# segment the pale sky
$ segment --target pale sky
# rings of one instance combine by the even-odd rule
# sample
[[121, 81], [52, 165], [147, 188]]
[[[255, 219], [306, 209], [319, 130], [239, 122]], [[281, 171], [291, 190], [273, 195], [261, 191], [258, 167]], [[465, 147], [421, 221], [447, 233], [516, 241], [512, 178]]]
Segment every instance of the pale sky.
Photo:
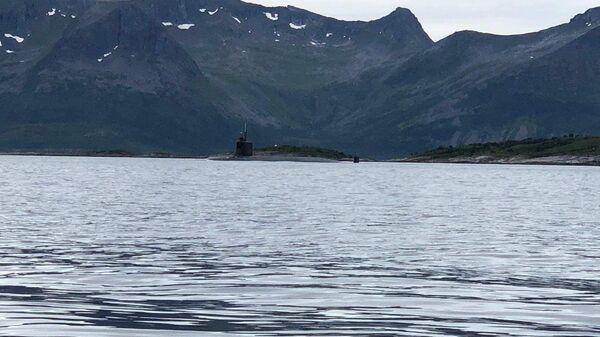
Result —
[[593, 7], [600, 7], [600, 0], [244, 0], [248, 2], [257, 3], [267, 6], [280, 6], [291, 5], [309, 10], [323, 15], [345, 20], [357, 20], [368, 21], [380, 18], [392, 12], [395, 8], [400, 7], [408, 8], [416, 15], [427, 32], [435, 41], [461, 30], [471, 30], [499, 34], [512, 34], [536, 31], [567, 22], [575, 15]]

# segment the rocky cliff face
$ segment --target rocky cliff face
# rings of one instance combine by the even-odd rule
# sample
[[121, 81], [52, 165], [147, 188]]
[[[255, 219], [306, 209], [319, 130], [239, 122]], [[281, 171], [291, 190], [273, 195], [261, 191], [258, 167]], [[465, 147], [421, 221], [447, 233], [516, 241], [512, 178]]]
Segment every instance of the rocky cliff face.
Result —
[[595, 79], [599, 74], [597, 28], [600, 24], [598, 10], [591, 10], [573, 19], [570, 23], [537, 33], [514, 36], [500, 36], [462, 31], [434, 44], [411, 12], [401, 8], [386, 17], [372, 22], [343, 22], [291, 7], [268, 8], [235, 0], [4, 0], [0, 8], [0, 150], [69, 151], [120, 148], [141, 152], [161, 151], [200, 154], [230, 149], [231, 138], [245, 121], [249, 123], [258, 143], [268, 144], [285, 142], [339, 147], [348, 151], [386, 157], [443, 145], [573, 133], [596, 133], [600, 131], [600, 98]]

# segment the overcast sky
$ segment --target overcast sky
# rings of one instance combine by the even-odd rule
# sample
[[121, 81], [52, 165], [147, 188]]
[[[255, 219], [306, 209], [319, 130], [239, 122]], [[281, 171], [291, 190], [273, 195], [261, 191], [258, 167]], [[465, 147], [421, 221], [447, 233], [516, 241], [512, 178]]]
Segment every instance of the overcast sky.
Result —
[[510, 34], [536, 31], [563, 23], [568, 22], [570, 18], [590, 8], [600, 6], [600, 0], [246, 0], [246, 2], [260, 3], [267, 6], [278, 6], [291, 5], [309, 10], [324, 15], [346, 20], [359, 20], [368, 21], [380, 18], [390, 13], [397, 7], [404, 7], [409, 9], [417, 16], [427, 32], [434, 40], [438, 40], [460, 30], [472, 30], [500, 34]]

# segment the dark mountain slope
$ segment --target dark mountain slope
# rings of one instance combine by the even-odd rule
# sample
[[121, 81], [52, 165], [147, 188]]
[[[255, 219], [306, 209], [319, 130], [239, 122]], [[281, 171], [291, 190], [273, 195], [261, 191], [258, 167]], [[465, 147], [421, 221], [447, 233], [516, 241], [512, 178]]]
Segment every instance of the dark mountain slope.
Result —
[[218, 106], [209, 98], [219, 95], [225, 97], [220, 90], [211, 86], [194, 61], [164, 29], [146, 16], [138, 7], [127, 3], [117, 4], [98, 4], [71, 27], [34, 66], [25, 73], [24, 87], [18, 96], [3, 97], [5, 109], [1, 111], [5, 136], [24, 134], [10, 145], [20, 149], [41, 148], [50, 150], [104, 148], [125, 146], [134, 150], [180, 148], [185, 151], [206, 151], [224, 140], [219, 131], [231, 124], [223, 118], [223, 108]]
[[[523, 120], [524, 127], [529, 133], [542, 134], [560, 134], [570, 130], [576, 133], [590, 134], [597, 133], [600, 128], [600, 83], [597, 79], [600, 72], [600, 27], [592, 30], [553, 53], [536, 60], [517, 73], [495, 79], [484, 88], [472, 91], [469, 99], [473, 102], [467, 102], [473, 105], [477, 104], [474, 115], [479, 119], [484, 118], [491, 111], [505, 112], [501, 116]], [[475, 125], [480, 123], [475, 119]]]
[[[389, 148], [425, 149], [439, 146], [559, 135], [571, 133], [597, 133], [600, 108], [596, 98], [600, 92], [595, 84], [581, 89], [583, 83], [600, 74], [599, 70], [593, 67], [595, 52], [583, 48], [595, 48], [593, 35], [600, 22], [599, 10], [594, 9], [576, 17], [570, 23], [537, 33], [513, 36], [499, 36], [474, 32], [459, 32], [437, 43], [431, 48], [405, 61], [397, 63], [391, 72], [388, 68], [374, 71], [363, 76], [360, 81], [334, 85], [318, 97], [321, 110], [329, 112], [328, 126], [332, 132], [338, 131], [337, 138], [348, 142], [326, 145], [343, 147], [354, 143], [354, 139], [361, 138], [365, 151], [379, 146], [381, 156], [390, 156]], [[524, 87], [537, 84], [537, 89]], [[558, 89], [563, 95], [554, 94]]]
[[399, 59], [405, 59], [433, 45], [415, 17], [408, 10], [399, 10], [388, 17], [371, 23], [338, 21], [292, 7], [269, 8], [237, 1], [179, 0], [173, 1], [151, 0], [111, 1], [89, 0], [9, 0], [0, 6], [0, 28], [23, 37], [23, 41], [0, 38], [7, 53], [0, 53], [1, 103], [0, 148], [68, 150], [115, 147], [141, 151], [157, 150], [192, 153], [206, 153], [229, 147], [230, 138], [244, 121], [248, 121], [265, 141], [319, 142], [323, 135], [313, 126], [319, 113], [314, 108], [312, 94], [329, 83], [356, 78], [366, 71]]
[[[166, 27], [170, 34], [195, 58], [203, 71], [226, 91], [235, 91], [239, 104], [239, 110], [231, 112], [242, 118], [254, 120], [260, 124], [284, 127], [302, 128], [314, 118], [315, 113], [306, 99], [314, 90], [334, 81], [349, 80], [388, 61], [407, 57], [432, 45], [431, 41], [410, 11], [398, 10], [388, 17], [370, 23], [358, 22], [344, 22], [324, 17], [293, 7], [270, 8], [233, 1], [179, 1], [177, 6], [167, 6], [164, 1], [144, 1], [145, 7], [159, 22], [173, 25]], [[182, 31], [176, 27], [183, 22], [196, 24], [192, 29]]]

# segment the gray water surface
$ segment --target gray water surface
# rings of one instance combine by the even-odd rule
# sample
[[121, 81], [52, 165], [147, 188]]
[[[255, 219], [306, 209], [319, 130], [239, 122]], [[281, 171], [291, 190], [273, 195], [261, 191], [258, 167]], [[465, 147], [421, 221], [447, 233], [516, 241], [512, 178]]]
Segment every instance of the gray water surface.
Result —
[[600, 336], [600, 168], [563, 167], [378, 164], [245, 163], [180, 160], [20, 157], [0, 157], [0, 336], [466, 336]]

